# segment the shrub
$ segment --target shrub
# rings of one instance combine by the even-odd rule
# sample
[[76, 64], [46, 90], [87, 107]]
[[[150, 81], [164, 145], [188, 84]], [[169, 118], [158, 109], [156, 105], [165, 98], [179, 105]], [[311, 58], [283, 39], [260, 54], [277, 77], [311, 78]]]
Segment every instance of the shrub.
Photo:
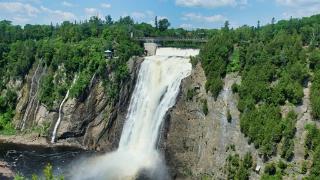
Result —
[[229, 109], [227, 111], [227, 120], [230, 124], [232, 120], [232, 116]]
[[280, 161], [279, 159], [278, 166], [281, 170], [285, 170], [287, 168], [287, 164], [281, 160]]
[[234, 93], [238, 93], [239, 91], [239, 85], [235, 83], [234, 83], [231, 88], [232, 88], [232, 92]]
[[210, 79], [208, 79], [205, 85], [206, 90], [211, 92], [215, 100], [216, 100], [220, 92], [223, 88], [223, 82], [219, 76], [218, 77], [214, 77]]
[[186, 96], [187, 100], [188, 101], [192, 101], [194, 96], [197, 94], [195, 89], [193, 87], [192, 89], [188, 89], [187, 92], [187, 96], [186, 94], [187, 98]]
[[270, 163], [266, 165], [264, 171], [266, 174], [271, 175], [275, 175], [276, 173], [276, 167], [274, 163]]
[[301, 169], [301, 174], [306, 174], [308, 169], [307, 167], [307, 163], [305, 160], [302, 164]]
[[204, 101], [203, 99], [202, 105], [202, 109], [204, 114], [207, 115], [208, 113], [208, 106], [206, 98]]

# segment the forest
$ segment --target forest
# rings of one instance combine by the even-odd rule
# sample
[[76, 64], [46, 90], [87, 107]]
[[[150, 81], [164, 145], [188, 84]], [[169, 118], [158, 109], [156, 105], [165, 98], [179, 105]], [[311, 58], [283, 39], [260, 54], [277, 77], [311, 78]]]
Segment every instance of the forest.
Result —
[[[320, 64], [320, 53], [319, 49], [320, 37], [320, 15], [315, 15], [310, 17], [299, 19], [282, 20], [276, 23], [274, 18], [268, 25], [260, 27], [259, 22], [256, 27], [243, 26], [236, 29], [230, 29], [227, 24], [216, 34], [211, 39], [201, 50], [200, 57], [203, 68], [207, 77], [206, 87], [207, 91], [210, 91], [213, 97], [217, 98], [223, 87], [223, 79], [227, 73], [234, 72], [238, 72], [242, 79], [240, 84], [233, 84], [232, 91], [240, 96], [238, 108], [241, 113], [240, 122], [241, 131], [248, 139], [249, 143], [253, 143], [263, 156], [265, 161], [267, 161], [278, 154], [285, 160], [289, 162], [293, 159], [294, 139], [296, 128], [297, 115], [293, 110], [285, 115], [281, 114], [281, 109], [284, 105], [291, 106], [297, 106], [302, 104], [302, 99], [304, 95], [303, 89], [308, 87], [308, 83], [312, 84], [310, 95], [313, 121], [319, 121], [320, 109], [320, 75], [319, 70]], [[313, 154], [313, 162], [310, 175], [308, 179], [318, 179], [320, 170], [318, 163], [318, 133], [315, 126], [310, 126], [308, 129], [310, 138], [308, 138], [306, 153], [309, 155]], [[262, 179], [281, 179], [281, 175], [274, 173], [265, 174]]]

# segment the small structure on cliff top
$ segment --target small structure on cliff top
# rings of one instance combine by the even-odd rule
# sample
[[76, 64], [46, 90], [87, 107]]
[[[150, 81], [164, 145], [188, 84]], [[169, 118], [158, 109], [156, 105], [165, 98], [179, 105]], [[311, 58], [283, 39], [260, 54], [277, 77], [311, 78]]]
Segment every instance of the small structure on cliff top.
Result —
[[111, 58], [112, 60], [113, 55], [113, 51], [111, 50], [107, 50], [103, 52], [105, 52], [105, 57], [110, 60]]

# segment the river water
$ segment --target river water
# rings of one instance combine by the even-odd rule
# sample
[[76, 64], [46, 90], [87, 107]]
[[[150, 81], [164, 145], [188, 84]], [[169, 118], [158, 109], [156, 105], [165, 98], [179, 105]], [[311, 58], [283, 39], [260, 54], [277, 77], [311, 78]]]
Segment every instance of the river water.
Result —
[[68, 176], [68, 170], [72, 164], [82, 158], [87, 158], [93, 156], [94, 154], [93, 152], [85, 151], [81, 149], [72, 147], [49, 147], [30, 145], [21, 145], [9, 143], [1, 143], [0, 148], [0, 160], [8, 163], [10, 167], [14, 172], [18, 172], [19, 174], [30, 178], [34, 174], [41, 176], [44, 168], [49, 163], [53, 166], [53, 170], [54, 174], [59, 175], [64, 175]]

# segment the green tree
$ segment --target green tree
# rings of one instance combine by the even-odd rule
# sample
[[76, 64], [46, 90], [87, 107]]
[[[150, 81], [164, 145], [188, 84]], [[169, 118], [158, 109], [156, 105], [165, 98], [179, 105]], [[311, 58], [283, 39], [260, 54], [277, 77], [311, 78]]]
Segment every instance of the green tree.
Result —
[[168, 19], [164, 18], [164, 19], [159, 20], [158, 24], [159, 28], [160, 31], [164, 31], [168, 29], [170, 25], [170, 21], [169, 23]]

